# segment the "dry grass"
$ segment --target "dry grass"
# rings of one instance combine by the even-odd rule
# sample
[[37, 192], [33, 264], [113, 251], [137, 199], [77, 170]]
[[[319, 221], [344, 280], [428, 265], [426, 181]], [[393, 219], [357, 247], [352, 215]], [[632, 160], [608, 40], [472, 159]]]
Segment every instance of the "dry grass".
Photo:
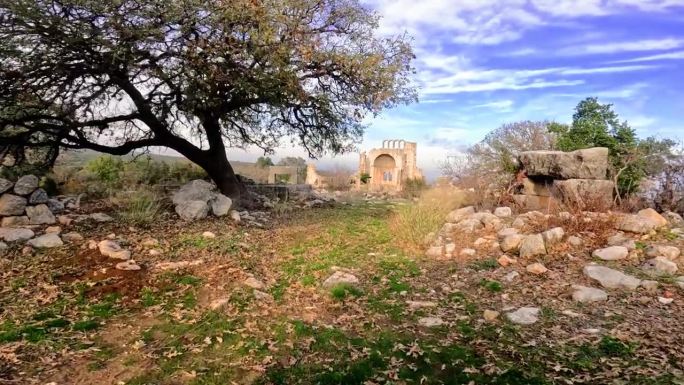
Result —
[[425, 240], [428, 234], [438, 231], [443, 224], [448, 213], [453, 210], [463, 205], [466, 200], [466, 195], [462, 190], [452, 187], [438, 187], [423, 191], [417, 202], [405, 206], [399, 207], [396, 213], [391, 220], [390, 227], [394, 236], [406, 250], [417, 252], [423, 249], [425, 244]]

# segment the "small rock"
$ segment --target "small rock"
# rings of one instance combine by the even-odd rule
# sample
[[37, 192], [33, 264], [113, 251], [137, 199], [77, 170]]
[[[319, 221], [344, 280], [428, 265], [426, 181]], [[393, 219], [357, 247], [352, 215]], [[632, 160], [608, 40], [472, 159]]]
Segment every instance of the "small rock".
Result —
[[202, 219], [206, 218], [209, 212], [209, 207], [205, 201], [195, 200], [197, 201], [187, 201], [177, 205], [175, 208], [176, 213], [185, 221], [193, 221]]
[[431, 246], [426, 252], [426, 256], [430, 257], [437, 258], [441, 257], [443, 253], [443, 247], [441, 246]]
[[643, 264], [642, 269], [649, 274], [658, 276], [663, 275], [670, 275], [676, 273], [678, 269], [678, 267], [676, 263], [662, 256], [654, 257]]
[[230, 302], [230, 298], [225, 297], [227, 298], [219, 298], [214, 300], [210, 302], [208, 306], [210, 310], [219, 310], [224, 307]]
[[29, 225], [29, 218], [26, 216], [9, 216], [7, 217], [3, 217], [1, 223], [1, 227], [18, 227], [25, 226]]
[[50, 226], [45, 229], [45, 233], [51, 233], [60, 234], [61, 232], [61, 227], [59, 226]]
[[38, 188], [39, 184], [39, 178], [33, 175], [27, 175], [20, 177], [17, 181], [14, 186], [14, 192], [19, 195], [24, 195], [22, 196], [28, 195]]
[[511, 226], [514, 228], [521, 229], [526, 226], [526, 222], [524, 218], [518, 217], [512, 222]]
[[230, 211], [232, 204], [232, 200], [224, 195], [222, 194], [217, 194], [215, 198], [211, 202], [211, 210], [214, 215], [218, 217], [222, 217], [227, 215]]
[[241, 216], [239, 212], [235, 210], [231, 210], [230, 212], [230, 216], [231, 218], [234, 222], [239, 224], [241, 221]]
[[48, 233], [35, 238], [28, 241], [27, 244], [37, 249], [58, 247], [63, 245], [63, 241], [57, 234], [53, 233]]
[[536, 234], [532, 235], [528, 235], [524, 237], [520, 245], [519, 253], [521, 257], [532, 257], [546, 254], [546, 250], [545, 245], [543, 238], [541, 234]]
[[680, 289], [684, 289], [684, 276], [680, 276], [675, 279], [675, 283]]
[[255, 289], [253, 291], [254, 298], [258, 301], [263, 302], [271, 302], [274, 300], [273, 296], [265, 292]]
[[27, 204], [27, 200], [23, 197], [11, 194], [5, 194], [0, 197], [0, 216], [21, 216], [24, 214]]
[[6, 228], [2, 227], [4, 228], [0, 228], [0, 239], [4, 240], [5, 242], [26, 241], [34, 237], [35, 235], [33, 231], [29, 229], [21, 228]]
[[646, 290], [650, 292], [654, 292], [657, 291], [659, 285], [658, 281], [648, 280], [643, 280], [640, 285], [642, 287]]
[[511, 282], [515, 280], [520, 274], [516, 271], [510, 271], [505, 277], [504, 275], [504, 280], [510, 283]]
[[130, 259], [127, 260], [122, 262], [117, 263], [115, 267], [119, 270], [130, 271], [134, 271], [141, 270], [141, 268], [134, 260]]
[[611, 246], [609, 247], [595, 250], [592, 254], [592, 256], [603, 260], [609, 261], [625, 259], [628, 255], [629, 251], [626, 247], [622, 246]]
[[97, 244], [99, 250], [102, 255], [115, 259], [126, 260], [130, 259], [131, 255], [130, 251], [123, 249], [119, 244], [114, 241], [110, 240], [103, 240]]
[[89, 250], [93, 250], [98, 249], [98, 243], [94, 240], [89, 240], [87, 246]]
[[476, 255], [477, 254], [476, 250], [468, 248], [464, 248], [459, 252], [459, 256], [464, 257], [472, 257]]
[[483, 312], [483, 317], [487, 322], [491, 322], [497, 319], [500, 314], [498, 311], [490, 310], [489, 311], [488, 309]]
[[546, 273], [548, 270], [543, 264], [539, 263], [534, 263], [526, 266], [526, 271], [536, 275], [540, 275]]
[[161, 252], [159, 250], [155, 249], [150, 249], [148, 252], [149, 255], [152, 256], [157, 256], [161, 255]]
[[455, 223], [459, 222], [469, 216], [475, 214], [475, 207], [471, 206], [466, 207], [454, 210], [447, 215], [446, 221], [450, 223]]
[[41, 188], [39, 188], [32, 192], [28, 199], [28, 203], [33, 205], [38, 204], [44, 204], [48, 203], [48, 195], [46, 191]]
[[73, 222], [73, 219], [67, 216], [63, 215], [59, 216], [58, 215], [57, 219], [60, 225], [66, 226], [70, 226]]
[[141, 242], [142, 246], [147, 247], [155, 247], [159, 245], [159, 241], [157, 239], [151, 238], [147, 238]]
[[0, 178], [0, 194], [2, 194], [8, 191], [13, 187], [13, 183], [10, 181], [6, 179], [2, 178]]
[[83, 241], [85, 239], [84, 238], [80, 233], [76, 232], [68, 232], [70, 233], [62, 234], [62, 240], [66, 242], [74, 243]]
[[459, 222], [455, 225], [456, 229], [465, 233], [472, 233], [485, 227], [480, 220], [473, 218], [470, 219], [466, 219]]
[[[670, 211], [668, 211], [663, 214], [664, 218], [668, 221], [671, 226], [679, 226], [684, 224], [684, 218], [682, 218], [682, 216], [677, 213]], [[2, 189], [0, 187], [0, 193]]]
[[604, 290], [578, 285], [573, 285], [574, 290], [572, 297], [575, 301], [584, 303], [591, 302], [605, 301], [609, 298], [607, 294]]
[[89, 218], [95, 221], [95, 222], [102, 223], [110, 222], [114, 220], [114, 218], [106, 214], [102, 213], [93, 213], [89, 215]]
[[63, 203], [56, 199], [50, 198], [46, 200], [46, 204], [50, 210], [53, 214], [57, 214], [62, 212], [66, 209]]
[[583, 245], [583, 241], [582, 238], [575, 236], [569, 236], [567, 240], [568, 244], [573, 247], [580, 247]]
[[674, 300], [674, 298], [658, 297], [658, 302], [662, 304], [667, 305], [671, 304]]
[[563, 228], [559, 227], [555, 227], [542, 233], [543, 238], [547, 249], [548, 248], [561, 242], [565, 234]]
[[604, 266], [596, 265], [588, 265], [584, 267], [583, 271], [586, 276], [599, 282], [603, 287], [611, 289], [618, 289], [635, 290], [642, 281], [632, 276], [627, 275], [619, 271]]
[[514, 252], [519, 250], [522, 242], [525, 237], [524, 235], [516, 234], [511, 234], [502, 239], [500, 243], [500, 247], [503, 252]]
[[497, 236], [499, 239], [503, 239], [507, 237], [507, 236], [519, 234], [519, 229], [509, 227], [501, 230], [497, 232]]
[[418, 320], [418, 324], [424, 327], [435, 327], [443, 325], [444, 323], [442, 319], [437, 317], [423, 317]]
[[206, 231], [202, 233], [203, 238], [212, 239], [216, 238], [216, 237], [215, 233], [208, 231]]
[[30, 224], [37, 224], [35, 225], [44, 224], [52, 224], [56, 223], [56, 218], [45, 204], [38, 204], [40, 205], [26, 207], [26, 213], [29, 218]]
[[355, 276], [349, 273], [342, 271], [336, 271], [329, 277], [323, 282], [322, 286], [325, 288], [331, 288], [338, 285], [343, 284], [355, 286], [359, 284], [359, 279]]
[[516, 324], [525, 325], [529, 325], [533, 324], [537, 322], [540, 309], [535, 307], [522, 307], [517, 310], [513, 312], [506, 313], [506, 316], [509, 321]]
[[646, 248], [645, 252], [647, 256], [651, 257], [655, 257], [662, 256], [672, 261], [676, 260], [680, 256], [681, 252], [679, 248], [673, 246], [659, 245], [651, 245]]
[[497, 259], [498, 264], [503, 267], [506, 267], [517, 262], [517, 260], [509, 257], [510, 256], [504, 255], [503, 255]]
[[261, 290], [265, 288], [265, 284], [253, 277], [249, 277], [243, 281], [243, 284], [253, 289]]
[[411, 300], [407, 301], [406, 302], [410, 310], [416, 310], [426, 308], [433, 308], [437, 307], [438, 304], [434, 302], [428, 301], [409, 301]]
[[445, 250], [445, 254], [451, 255], [455, 252], [456, 246], [456, 244], [454, 243], [449, 243], [444, 246]]
[[509, 207], [499, 207], [494, 210], [494, 215], [500, 218], [508, 218], [512, 216], [512, 209]]

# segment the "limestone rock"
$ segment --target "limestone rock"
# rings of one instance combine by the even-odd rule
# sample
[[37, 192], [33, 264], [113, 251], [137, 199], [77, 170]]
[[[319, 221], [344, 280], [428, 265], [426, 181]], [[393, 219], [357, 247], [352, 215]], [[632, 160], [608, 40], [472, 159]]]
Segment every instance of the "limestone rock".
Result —
[[24, 198], [16, 195], [10, 194], [5, 194], [0, 197], [0, 216], [20, 216], [24, 214], [27, 204], [27, 200]]
[[342, 271], [336, 271], [329, 277], [323, 282], [322, 286], [325, 288], [331, 288], [338, 285], [342, 284], [356, 286], [359, 284], [359, 279], [355, 276], [349, 273]]
[[449, 255], [453, 255], [456, 249], [456, 244], [454, 243], [449, 243], [444, 246], [444, 248], [445, 254]]
[[46, 204], [50, 210], [53, 214], [57, 214], [62, 213], [65, 209], [65, 207], [63, 203], [57, 199], [49, 198], [48, 198], [46, 202]]
[[6, 192], [11, 190], [13, 186], [13, 183], [10, 181], [6, 179], [2, 178], [0, 178], [0, 194], [2, 194]]
[[206, 218], [209, 211], [209, 207], [205, 201], [197, 200], [192, 201], [187, 201], [177, 204], [175, 208], [176, 213], [184, 220], [188, 221], [192, 221]]
[[603, 287], [611, 289], [618, 289], [635, 290], [642, 281], [632, 276], [627, 275], [619, 271], [604, 266], [596, 265], [588, 265], [584, 267], [583, 271], [586, 276], [599, 282]]
[[66, 226], [70, 226], [73, 222], [73, 219], [65, 215], [61, 215], [57, 217], [57, 219], [60, 225]]
[[253, 277], [249, 277], [243, 281], [243, 284], [253, 289], [261, 290], [265, 288], [265, 284]]
[[503, 267], [506, 267], [510, 265], [511, 264], [517, 263], [517, 260], [513, 259], [506, 255], [503, 255], [497, 259], [498, 264]]
[[551, 189], [551, 184], [547, 179], [543, 178], [522, 178], [522, 194], [527, 195], [548, 197], [552, 196]]
[[543, 238], [547, 249], [554, 245], [555, 245], [561, 242], [565, 234], [563, 228], [559, 227], [555, 227], [542, 233]]
[[562, 201], [566, 204], [579, 207], [587, 207], [608, 208], [613, 205], [614, 194], [615, 186], [613, 182], [609, 180], [581, 179], [571, 179], [567, 180], [556, 180], [553, 184], [555, 191], [557, 191]]
[[675, 283], [680, 289], [684, 290], [684, 276], [680, 276], [675, 279]]
[[663, 213], [663, 217], [668, 221], [671, 226], [679, 226], [684, 225], [684, 218], [682, 218], [682, 216], [677, 213], [670, 211], [666, 211], [668, 212]]
[[16, 227], [25, 226], [29, 225], [29, 218], [26, 216], [10, 216], [2, 218], [1, 225], [1, 227]]
[[21, 228], [0, 228], [0, 239], [1, 239], [7, 242], [21, 241], [25, 241], [30, 239], [34, 237], [35, 235], [33, 231], [29, 229]]
[[535, 307], [522, 307], [517, 310], [513, 312], [506, 313], [506, 316], [509, 321], [516, 324], [525, 325], [529, 325], [533, 324], [537, 322], [540, 309]]
[[230, 216], [231, 218], [234, 222], [239, 224], [241, 221], [241, 217], [239, 212], [235, 210], [231, 210], [230, 212]]
[[508, 218], [512, 216], [512, 209], [509, 207], [504, 207], [499, 207], [494, 210], [494, 215], [500, 218]]
[[636, 243], [632, 238], [628, 237], [622, 232], [618, 232], [607, 239], [608, 246], [621, 246], [625, 247], [629, 250], [634, 250], [636, 247]]
[[609, 261], [625, 259], [629, 255], [629, 251], [626, 247], [620, 246], [611, 246], [609, 247], [595, 250], [592, 254], [592, 256], [603, 260]]
[[660, 297], [658, 297], [658, 302], [662, 304], [667, 305], [671, 304], [674, 300], [674, 298]]
[[643, 280], [640, 285], [642, 287], [646, 290], [650, 292], [656, 292], [658, 288], [659, 284], [658, 281], [648, 280]]
[[646, 261], [642, 267], [644, 271], [652, 275], [658, 276], [663, 275], [670, 275], [676, 273], [678, 269], [678, 267], [676, 263], [662, 256], [659, 256]]
[[14, 186], [14, 192], [19, 195], [25, 196], [30, 194], [39, 187], [39, 178], [33, 175], [27, 175], [20, 177], [17, 181]]
[[441, 246], [431, 246], [426, 252], [426, 256], [436, 258], [441, 257], [443, 253], [443, 247]]
[[475, 214], [475, 209], [472, 205], [454, 210], [447, 215], [446, 221], [450, 223], [457, 223], [471, 215]]
[[508, 236], [513, 235], [519, 234], [519, 229], [510, 227], [501, 230], [497, 232], [497, 236], [499, 239], [503, 239]]
[[429, 308], [434, 308], [438, 306], [439, 305], [435, 302], [427, 301], [413, 301], [409, 300], [405, 302], [408, 306], [410, 310], [415, 310]]
[[476, 255], [477, 254], [476, 250], [469, 248], [464, 248], [459, 252], [459, 256], [464, 257], [472, 257]]
[[110, 222], [114, 220], [114, 218], [104, 213], [93, 213], [89, 215], [89, 218], [95, 221], [95, 222], [102, 223]]
[[188, 182], [184, 185], [176, 192], [172, 195], [172, 202], [177, 205], [190, 201], [202, 201], [206, 204], [216, 197], [215, 187], [212, 183], [199, 179]]
[[56, 218], [45, 204], [40, 204], [36, 206], [30, 206], [26, 207], [26, 212], [29, 219], [29, 223], [38, 225], [41, 224], [52, 224], [56, 223]]
[[213, 214], [218, 217], [222, 217], [227, 215], [230, 211], [232, 204], [232, 200], [224, 195], [223, 194], [217, 193], [215, 198], [211, 202], [211, 210]]
[[42, 248], [50, 248], [62, 246], [63, 242], [59, 235], [54, 233], [48, 233], [29, 240], [27, 244], [35, 248], [41, 249]]
[[647, 247], [645, 251], [647, 256], [652, 257], [662, 256], [672, 261], [676, 260], [680, 256], [681, 252], [679, 248], [673, 246], [661, 245], [652, 245]]
[[500, 314], [498, 311], [490, 310], [488, 309], [483, 312], [483, 317], [487, 322], [491, 322], [497, 319]]
[[542, 264], [540, 263], [534, 263], [526, 266], [526, 271], [536, 275], [540, 275], [545, 273], [549, 270]]
[[479, 219], [471, 218], [469, 219], [465, 219], [455, 224], [455, 228], [460, 231], [468, 233], [472, 233], [485, 227]]
[[130, 251], [124, 249], [116, 242], [112, 240], [104, 240], [96, 244], [101, 254], [108, 257], [116, 259], [126, 260], [130, 259], [131, 255]]
[[34, 191], [30, 195], [28, 199], [28, 203], [33, 205], [38, 204], [46, 204], [48, 201], [48, 195], [46, 191], [41, 188], [39, 188]]
[[275, 299], [274, 298], [273, 296], [265, 292], [255, 289], [253, 291], [254, 298], [258, 301], [261, 302], [271, 302]]
[[526, 222], [524, 218], [518, 217], [513, 221], [511, 225], [512, 227], [517, 229], [521, 229], [526, 226]]
[[667, 226], [668, 223], [666, 219], [659, 214], [654, 210], [649, 208], [640, 211], [636, 214], [631, 214], [623, 216], [620, 220], [617, 221], [617, 229], [620, 230], [636, 233], [645, 233]]
[[81, 242], [85, 239], [84, 238], [80, 233], [76, 232], [67, 232], [69, 233], [62, 234], [62, 240], [66, 242], [72, 243]]
[[573, 286], [574, 291], [572, 297], [574, 301], [585, 303], [590, 302], [594, 302], [605, 301], [609, 298], [606, 292], [600, 289], [594, 288], [578, 285]]
[[516, 271], [512, 271], [510, 272], [504, 276], [504, 280], [509, 283], [514, 281], [520, 274]]
[[556, 179], [605, 179], [607, 174], [608, 164], [608, 155], [609, 151], [607, 148], [597, 147], [569, 152], [555, 151], [530, 151], [522, 152], [519, 156], [519, 162], [528, 176], [537, 176], [550, 177]]
[[441, 326], [445, 323], [444, 322], [441, 318], [435, 317], [423, 317], [418, 320], [418, 324], [424, 327], [434, 327]]
[[202, 233], [202, 237], [209, 239], [213, 239], [216, 238], [216, 234], [212, 232], [208, 231], [206, 231]]
[[519, 253], [521, 257], [532, 257], [546, 254], [546, 250], [543, 238], [541, 234], [534, 234], [532, 235], [528, 235], [523, 238], [520, 245]]
[[567, 240], [568, 244], [573, 247], [580, 247], [583, 245], [583, 241], [582, 238], [575, 236], [569, 236]]
[[115, 265], [116, 269], [126, 271], [134, 271], [141, 270], [141, 268], [134, 260], [130, 259], [120, 262]]

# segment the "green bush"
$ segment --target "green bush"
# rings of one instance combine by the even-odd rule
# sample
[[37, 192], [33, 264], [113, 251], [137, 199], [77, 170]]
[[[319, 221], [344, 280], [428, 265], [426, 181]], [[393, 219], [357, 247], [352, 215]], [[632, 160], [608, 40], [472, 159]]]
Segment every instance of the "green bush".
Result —
[[121, 204], [123, 207], [119, 214], [120, 219], [125, 223], [136, 226], [140, 226], [144, 227], [148, 226], [156, 221], [164, 210], [164, 206], [160, 200], [152, 193], [148, 192], [135, 192], [133, 193], [128, 193], [126, 198], [122, 199]]
[[119, 184], [121, 175], [124, 169], [124, 164], [121, 159], [109, 155], [105, 155], [94, 159], [87, 163], [85, 169], [94, 175], [97, 180], [109, 187], [113, 187]]

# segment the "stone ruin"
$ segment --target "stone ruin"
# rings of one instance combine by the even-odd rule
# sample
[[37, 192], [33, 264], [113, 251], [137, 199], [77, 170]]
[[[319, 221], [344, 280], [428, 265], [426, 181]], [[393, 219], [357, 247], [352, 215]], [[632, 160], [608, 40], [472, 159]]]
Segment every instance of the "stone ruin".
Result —
[[0, 179], [0, 207], [1, 227], [5, 228], [22, 226], [52, 224], [56, 223], [56, 219], [54, 213], [64, 210], [64, 204], [58, 200], [49, 198], [47, 192], [43, 189], [39, 187], [39, 178], [33, 175], [27, 175], [21, 177], [14, 183], [6, 179]]
[[598, 147], [569, 152], [555, 151], [532, 151], [522, 152], [518, 158], [521, 170], [518, 179], [517, 192], [513, 197], [515, 203], [523, 209], [532, 210], [546, 209], [559, 206], [561, 203], [573, 207], [606, 209], [612, 206], [615, 188], [614, 183], [607, 179], [609, 149]]
[[[357, 185], [357, 189], [366, 188], [370, 191], [402, 191], [405, 187], [407, 180], [423, 180], [422, 172], [417, 166], [417, 143], [403, 140], [384, 140], [381, 148], [376, 148], [360, 154]], [[364, 173], [370, 177], [366, 184], [362, 184], [361, 177]]]

